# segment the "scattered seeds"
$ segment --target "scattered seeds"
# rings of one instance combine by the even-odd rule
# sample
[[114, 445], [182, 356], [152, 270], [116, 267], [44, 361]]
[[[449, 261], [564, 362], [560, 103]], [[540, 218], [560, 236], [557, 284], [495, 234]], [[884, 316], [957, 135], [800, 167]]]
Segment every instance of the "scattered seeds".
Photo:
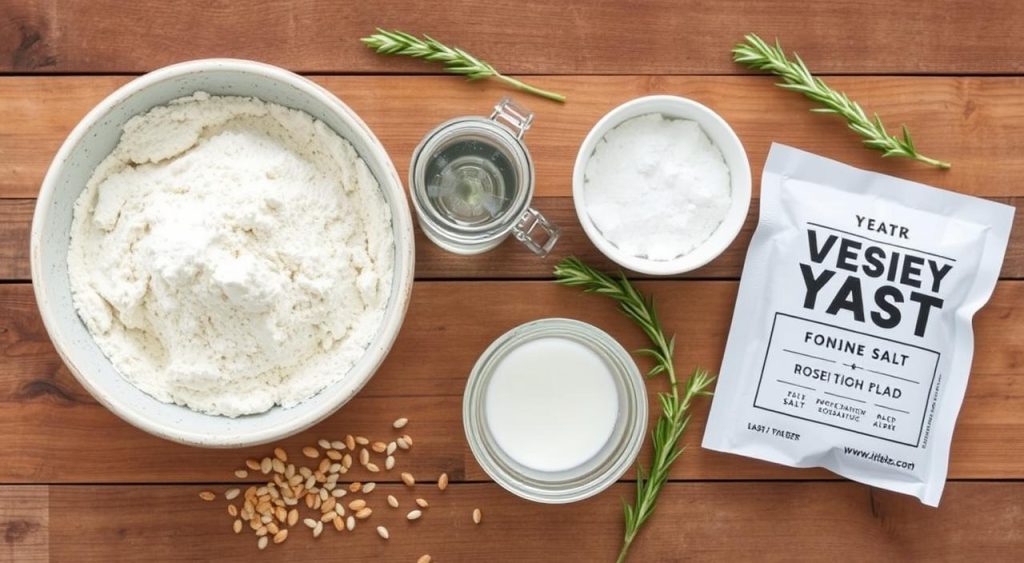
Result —
[[429, 554], [425, 554], [421, 556], [420, 556], [416, 563], [430, 563], [432, 562], [432, 558]]
[[472, 513], [472, 519], [475, 524], [480, 524], [482, 519], [482, 513], [480, 509], [479, 508], [475, 508]]
[[[249, 479], [252, 470], [267, 475], [265, 483], [244, 487], [232, 487], [223, 492], [234, 533], [239, 534], [248, 526], [257, 537], [257, 546], [262, 551], [271, 543], [280, 544], [287, 540], [290, 528], [301, 522], [318, 539], [327, 523], [339, 531], [353, 531], [358, 521], [369, 519], [374, 511], [364, 498], [352, 499], [346, 506], [340, 500], [350, 493], [361, 495], [372, 493], [376, 488], [376, 482], [338, 483], [339, 479], [350, 470], [355, 460], [369, 472], [378, 472], [382, 469], [370, 459], [374, 454], [382, 454], [384, 461], [381, 465], [390, 472], [397, 464], [396, 451], [411, 449], [413, 440], [407, 433], [390, 442], [372, 441], [364, 436], [345, 435], [344, 440], [317, 439], [315, 447], [311, 445], [300, 448], [303, 457], [314, 461], [309, 465], [288, 463], [288, 455], [283, 447], [274, 447], [272, 456], [246, 459], [244, 467], [233, 471], [238, 479]], [[408, 521], [420, 520], [429, 504], [424, 498], [415, 498], [415, 506], [404, 515]], [[304, 501], [309, 509], [318, 511], [320, 518], [301, 518], [299, 506]], [[401, 472], [401, 480], [408, 487], [415, 487], [416, 481], [411, 472]], [[205, 501], [216, 500], [218, 493], [206, 489], [198, 494]], [[390, 532], [384, 525], [374, 527], [381, 538], [390, 540]], [[393, 494], [387, 494], [386, 501], [391, 508], [398, 509], [400, 502]], [[439, 489], [444, 491], [448, 484], [448, 474], [442, 473], [437, 482]], [[392, 423], [394, 429], [400, 430], [409, 423], [403, 416]], [[474, 509], [472, 516], [474, 523], [479, 524], [483, 518], [480, 509]], [[422, 555], [417, 563], [431, 563], [431, 555]], [[230, 503], [237, 498], [241, 504]]]

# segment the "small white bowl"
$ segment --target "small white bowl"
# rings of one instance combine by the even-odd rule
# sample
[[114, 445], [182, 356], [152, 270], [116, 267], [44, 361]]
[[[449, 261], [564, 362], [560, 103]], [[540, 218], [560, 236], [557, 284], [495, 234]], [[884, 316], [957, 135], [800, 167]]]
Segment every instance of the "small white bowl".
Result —
[[[75, 127], [57, 153], [42, 184], [32, 224], [30, 253], [34, 291], [41, 317], [58, 353], [79, 382], [101, 403], [124, 420], [152, 434], [181, 443], [207, 447], [241, 447], [273, 441], [298, 432], [322, 420], [347, 402], [368, 382], [392, 346], [404, 318], [413, 282], [414, 250], [411, 214], [400, 178], [383, 146], [363, 121], [333, 94], [311, 81], [281, 68], [256, 62], [230, 59], [210, 59], [186, 62], [162, 68], [131, 81], [103, 100]], [[391, 210], [395, 243], [393, 283], [383, 320], [369, 347], [344, 378], [292, 408], [275, 407], [264, 413], [233, 418], [203, 414], [178, 405], [162, 403], [125, 380], [100, 350], [74, 309], [68, 275], [67, 256], [73, 207], [95, 167], [118, 144], [124, 123], [133, 116], [199, 90], [218, 95], [252, 96], [309, 113], [349, 140], [375, 177]]]
[[[587, 236], [604, 255], [624, 268], [649, 275], [674, 275], [697, 269], [720, 255], [734, 240], [745, 222], [751, 199], [751, 171], [744, 147], [732, 128], [715, 112], [698, 102], [677, 96], [656, 95], [633, 99], [617, 107], [605, 115], [590, 131], [581, 146], [575, 162], [573, 176], [573, 199], [577, 215]], [[584, 177], [587, 164], [599, 141], [613, 128], [632, 118], [653, 113], [657, 113], [669, 118], [689, 119], [698, 123], [714, 144], [718, 146], [730, 171], [731, 187], [731, 205], [723, 221], [706, 241], [688, 253], [667, 261], [652, 260], [627, 254], [608, 241], [592, 221], [584, 205]]]

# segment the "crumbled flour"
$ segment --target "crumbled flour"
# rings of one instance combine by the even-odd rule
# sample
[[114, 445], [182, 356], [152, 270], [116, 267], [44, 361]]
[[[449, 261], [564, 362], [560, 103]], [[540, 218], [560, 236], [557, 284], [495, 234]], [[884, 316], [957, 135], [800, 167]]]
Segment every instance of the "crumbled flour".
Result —
[[276, 404], [291, 407], [345, 376], [376, 334], [391, 290], [394, 244], [390, 212], [374, 177], [349, 143], [309, 114], [251, 98], [215, 97], [199, 91], [129, 120], [115, 150], [97, 167], [75, 207], [68, 262], [75, 307], [99, 346], [128, 380], [159, 400], [177, 403], [202, 412], [232, 416], [263, 412]]
[[695, 121], [680, 119], [668, 119], [659, 114], [647, 114], [626, 121], [608, 132], [598, 143], [585, 168], [584, 201], [589, 216], [605, 238], [621, 250], [631, 255], [661, 261], [670, 260], [688, 253], [708, 239], [721, 223], [731, 204], [730, 173], [721, 153]]

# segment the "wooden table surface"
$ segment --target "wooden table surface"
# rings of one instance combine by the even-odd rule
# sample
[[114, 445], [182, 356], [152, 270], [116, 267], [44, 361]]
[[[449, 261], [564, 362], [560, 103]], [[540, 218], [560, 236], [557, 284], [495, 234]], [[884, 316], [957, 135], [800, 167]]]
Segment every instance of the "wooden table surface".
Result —
[[[460, 404], [466, 377], [477, 357], [494, 338], [516, 324], [541, 317], [568, 316], [595, 323], [634, 349], [643, 339], [607, 302], [550, 283], [552, 264], [570, 254], [609, 267], [583, 235], [571, 208], [571, 167], [579, 144], [599, 116], [628, 99], [651, 93], [681, 94], [707, 104], [731, 123], [746, 146], [756, 180], [771, 141], [780, 141], [861, 167], [1021, 206], [1024, 199], [1024, 59], [1019, 50], [1024, 4], [1015, 2], [861, 0], [857, 3], [729, 0], [715, 2], [513, 1], [384, 2], [188, 1], [160, 2], [0, 0], [0, 406], [0, 560], [110, 561], [121, 560], [413, 560], [427, 552], [438, 561], [610, 561], [618, 549], [622, 527], [621, 500], [633, 494], [632, 474], [597, 498], [566, 506], [544, 506], [519, 500], [492, 483], [473, 459], [462, 433]], [[538, 207], [565, 229], [552, 257], [539, 260], [511, 241], [485, 256], [447, 255], [417, 235], [416, 287], [404, 326], [389, 359], [357, 399], [311, 430], [283, 442], [294, 458], [306, 444], [351, 433], [389, 436], [391, 419], [407, 415], [415, 444], [400, 466], [427, 481], [447, 471], [453, 483], [444, 493], [421, 483], [416, 490], [433, 504], [424, 520], [411, 524], [382, 509], [370, 519], [390, 526], [393, 538], [386, 543], [364, 526], [351, 534], [327, 533], [316, 542], [304, 532], [259, 554], [252, 534], [233, 535], [224, 500], [206, 504], [196, 496], [201, 489], [225, 490], [245, 457], [267, 455], [268, 447], [224, 452], [186, 447], [154, 438], [124, 423], [92, 399], [61, 364], [41, 324], [30, 285], [28, 235], [34, 199], [49, 161], [71, 128], [94, 104], [136, 75], [179, 60], [219, 56], [257, 59], [303, 73], [337, 94], [374, 128], [404, 179], [412, 149], [427, 129], [452, 116], [485, 113], [507, 91], [495, 83], [466, 83], [422, 62], [375, 56], [357, 42], [377, 25], [433, 34], [531, 82], [569, 95], [565, 106], [519, 95], [538, 115], [526, 141], [536, 160]], [[701, 402], [656, 513], [634, 548], [633, 561], [722, 560], [1021, 560], [1024, 551], [1024, 227], [1018, 214], [999, 283], [990, 302], [975, 319], [976, 347], [971, 377], [953, 442], [946, 490], [938, 510], [911, 498], [842, 480], [823, 470], [798, 470], [700, 449], [708, 403]], [[883, 160], [865, 149], [837, 118], [809, 113], [806, 101], [731, 63], [730, 47], [749, 31], [780, 39], [832, 83], [895, 126], [907, 122], [922, 153], [954, 162], [948, 173], [903, 160]], [[744, 233], [721, 258], [689, 276], [641, 283], [656, 295], [667, 327], [679, 335], [678, 369], [719, 367], [736, 295], [738, 275], [758, 208], [756, 198]], [[378, 477], [378, 504], [386, 491], [411, 500], [393, 471]], [[485, 514], [479, 527], [469, 520], [475, 506]]]

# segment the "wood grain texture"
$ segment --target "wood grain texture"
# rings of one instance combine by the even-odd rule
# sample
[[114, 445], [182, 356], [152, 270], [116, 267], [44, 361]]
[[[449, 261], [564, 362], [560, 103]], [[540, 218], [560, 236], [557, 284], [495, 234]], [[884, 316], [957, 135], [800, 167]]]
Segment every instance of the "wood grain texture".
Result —
[[45, 486], [0, 486], [0, 561], [23, 562], [28, 563], [50, 561], [49, 526], [49, 488]]
[[[564, 106], [540, 100], [518, 97], [537, 113], [535, 123], [525, 138], [536, 164], [538, 196], [571, 196], [573, 164], [581, 142], [592, 127], [607, 111], [634, 97], [655, 93], [682, 95], [707, 104], [731, 123], [748, 151], [756, 194], [767, 151], [773, 141], [785, 143], [857, 166], [969, 194], [1000, 197], [1024, 195], [1024, 153], [1019, 149], [1024, 143], [1024, 78], [882, 77], [838, 77], [829, 80], [861, 102], [867, 110], [880, 113], [894, 132], [901, 123], [909, 125], [921, 153], [953, 161], [953, 169], [945, 172], [905, 159], [882, 159], [878, 153], [865, 149], [839, 117], [810, 113], [810, 103], [798, 95], [775, 88], [770, 77], [602, 76], [544, 76], [542, 84], [569, 94], [570, 102]], [[47, 167], [69, 131], [91, 108], [129, 78], [92, 75], [88, 77], [0, 77], [0, 198], [35, 198]], [[352, 107], [380, 137], [404, 181], [413, 149], [425, 133], [446, 119], [465, 114], [486, 114], [507, 90], [492, 82], [467, 83], [451, 76], [403, 77], [312, 77]]]
[[[427, 239], [416, 224], [416, 277], [421, 280], [508, 279], [551, 279], [554, 264], [564, 256], [577, 256], [593, 266], [610, 271], [620, 268], [603, 256], [589, 240], [579, 224], [571, 198], [545, 197], [536, 199], [534, 206], [563, 230], [560, 239], [549, 258], [539, 259], [511, 238], [489, 253], [473, 256], [462, 256], [444, 251]], [[0, 199], [0, 280], [27, 281], [30, 277], [29, 238], [34, 199]], [[759, 201], [753, 200], [746, 223], [735, 241], [723, 254], [707, 265], [692, 272], [670, 278], [733, 279], [739, 278], [749, 242], [757, 222]], [[1024, 277], [1024, 211], [1024, 198], [996, 198], [1001, 202], [1018, 207], [1000, 277], [1004, 279], [1019, 279]], [[639, 274], [632, 274], [636, 277], [646, 277]]]
[[194, 0], [161, 3], [42, 0], [4, 0], [0, 5], [0, 72], [140, 72], [185, 59], [225, 56], [251, 58], [304, 71], [329, 72], [428, 72], [437, 70], [414, 61], [395, 61], [376, 56], [356, 40], [381, 26], [426, 33], [465, 49], [511, 73], [558, 73], [569, 67], [579, 73], [707, 74], [740, 72], [731, 62], [729, 50], [745, 33], [756, 32], [769, 39], [779, 36], [789, 48], [800, 52], [815, 70], [833, 73], [1018, 73], [1024, 70], [1015, 39], [1024, 23], [1024, 10], [1018, 2], [985, 2], [983, 7], [968, 0], [943, 0], [922, 4], [867, 0], [854, 3], [783, 0], [766, 7], [750, 0], [613, 2], [597, 0], [562, 2], [496, 0], [489, 2], [456, 0], [443, 3], [367, 1], [357, 2], [262, 0], [247, 3], [246, 9], [235, 9], [235, 2]]
[[[549, 507], [523, 501], [493, 485], [468, 451], [462, 431], [461, 405], [466, 376], [482, 350], [508, 327], [544, 316], [568, 316], [595, 323], [634, 350], [644, 339], [608, 302], [545, 281], [556, 258], [573, 253], [608, 268], [581, 232], [571, 205], [571, 171], [578, 147], [593, 124], [612, 107], [637, 96], [655, 93], [683, 95], [711, 106], [733, 125], [749, 153], [755, 192], [770, 142], [782, 142], [868, 169], [1021, 206], [1024, 193], [1024, 62], [1017, 47], [1024, 22], [1024, 3], [1007, 1], [857, 2], [649, 0], [644, 2], [511, 0], [428, 2], [288, 0], [150, 2], [39, 0], [0, 0], [0, 282], [0, 380], [0, 561], [379, 561], [411, 561], [428, 552], [438, 561], [604, 561], [615, 556], [622, 533], [621, 499], [633, 496], [632, 474], [593, 500]], [[377, 25], [431, 33], [529, 81], [570, 96], [565, 106], [517, 94], [538, 116], [526, 139], [537, 169], [537, 206], [565, 229], [554, 256], [540, 261], [511, 241], [487, 255], [465, 258], [443, 253], [418, 234], [417, 275], [410, 311], [394, 349], [374, 379], [351, 403], [309, 431], [282, 442], [292, 455], [321, 436], [393, 436], [389, 420], [407, 415], [416, 446], [398, 459], [400, 469], [413, 471], [421, 483], [414, 492], [432, 502], [422, 522], [403, 521], [413, 495], [390, 474], [349, 473], [348, 478], [379, 480], [375, 515], [353, 535], [328, 532], [317, 542], [297, 527], [286, 544], [257, 554], [254, 537], [232, 535], [224, 500], [206, 504], [196, 497], [199, 489], [225, 490], [245, 457], [268, 454], [268, 447], [229, 451], [184, 447], [149, 436], [115, 417], [86, 393], [58, 358], [39, 319], [29, 284], [27, 249], [33, 199], [58, 146], [87, 111], [135, 74], [187, 59], [228, 56], [255, 59], [309, 74], [356, 110], [377, 133], [404, 179], [411, 152], [424, 133], [446, 118], [485, 113], [508, 90], [492, 82], [468, 83], [422, 61], [376, 56], [357, 41]], [[631, 561], [1020, 561], [1024, 547], [1024, 338], [1024, 217], [1018, 213], [999, 286], [975, 322], [976, 350], [967, 394], [954, 436], [946, 491], [940, 509], [926, 508], [912, 498], [840, 480], [826, 471], [794, 469], [700, 449], [708, 405], [701, 401], [656, 514], [636, 544]], [[775, 37], [894, 130], [906, 122], [923, 154], [954, 162], [948, 173], [903, 160], [881, 160], [835, 117], [810, 114], [810, 103], [731, 62], [730, 47], [748, 31]], [[683, 280], [643, 281], [642, 288], [656, 294], [665, 324], [679, 332], [679, 366], [718, 369], [732, 313], [739, 273], [757, 208], [756, 200], [743, 233], [724, 256]], [[444, 494], [427, 483], [446, 470], [454, 482]], [[391, 491], [403, 500], [401, 513], [383, 507], [383, 496]], [[384, 542], [370, 529], [380, 523], [391, 528], [392, 540]], [[474, 527], [469, 516], [475, 506], [484, 510], [484, 524]]]
[[[382, 561], [415, 561], [421, 554], [431, 554], [435, 561], [611, 561], [618, 549], [621, 533], [621, 498], [632, 495], [632, 485], [620, 484], [590, 500], [568, 505], [543, 506], [518, 499], [493, 484], [455, 484], [442, 493], [435, 488], [418, 485], [413, 493], [401, 485], [384, 485], [366, 497], [375, 513], [349, 533], [327, 529], [317, 541], [301, 523], [291, 529], [287, 541], [259, 553], [251, 530], [235, 536], [222, 498], [206, 503], [197, 498], [198, 486], [50, 486], [49, 495], [51, 527], [51, 555], [55, 561], [133, 561], [142, 554], [154, 561]], [[952, 560], [1014, 561], [1024, 549], [1024, 483], [949, 483], [940, 509], [927, 508], [912, 498], [845, 482], [753, 483], [671, 483], [665, 487], [657, 510], [634, 549], [631, 561], [788, 561], [857, 560], [875, 561]], [[421, 520], [409, 523], [402, 518], [415, 495], [426, 497], [431, 505]], [[392, 539], [384, 541], [372, 530], [377, 524], [388, 527]], [[401, 503], [398, 511], [384, 504], [385, 494], [394, 494]], [[474, 526], [469, 514], [479, 506], [483, 523]]]
[[[643, 336], [616, 311], [610, 302], [547, 282], [417, 282], [411, 306], [395, 347], [375, 377], [353, 401], [315, 428], [282, 442], [293, 452], [323, 436], [331, 440], [350, 432], [373, 436], [390, 435], [389, 422], [402, 415], [411, 418], [409, 430], [417, 442], [412, 454], [400, 461], [418, 475], [447, 471], [456, 479], [486, 480], [466, 446], [461, 423], [461, 401], [466, 378], [480, 354], [498, 335], [523, 322], [550, 316], [577, 318], [605, 329], [629, 350], [643, 346]], [[183, 447], [150, 436], [122, 422], [95, 401], [77, 383], [54, 352], [36, 312], [29, 285], [0, 285], [0, 418], [0, 451], [15, 452], [0, 463], [0, 483], [54, 482], [213, 482], [226, 480], [246, 457], [267, 455], [268, 447], [229, 451]], [[957, 424], [950, 463], [951, 478], [1024, 479], [1024, 389], [1018, 384], [1024, 376], [1024, 343], [1018, 333], [1024, 318], [1024, 282], [1001, 282], [991, 301], [976, 317], [976, 349], [968, 393]], [[664, 324], [678, 333], [679, 348], [677, 364], [683, 372], [697, 365], [718, 370], [737, 289], [735, 282], [661, 281], [640, 284], [656, 296]], [[824, 470], [798, 470], [700, 449], [708, 404], [701, 401], [685, 440], [689, 449], [672, 474], [673, 479], [783, 479], [834, 478]], [[394, 474], [376, 479], [395, 481]], [[651, 396], [659, 383], [650, 383]]]

